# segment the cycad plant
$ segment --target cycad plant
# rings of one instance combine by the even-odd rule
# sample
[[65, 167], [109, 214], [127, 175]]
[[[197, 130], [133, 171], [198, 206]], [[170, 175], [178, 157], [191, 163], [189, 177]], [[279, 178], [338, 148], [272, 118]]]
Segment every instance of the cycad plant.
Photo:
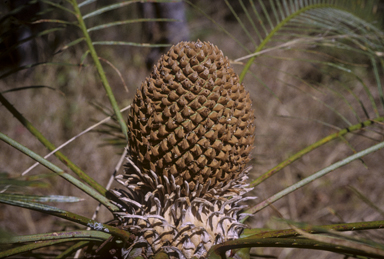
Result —
[[[382, 4], [378, 1], [297, 0], [243, 1], [185, 1], [193, 40], [172, 45], [140, 43], [138, 24], [145, 22], [178, 22], [170, 19], [140, 19], [135, 11], [139, 1], [70, 1], [60, 2], [44, 0], [22, 4], [1, 15], [1, 58], [10, 63], [2, 66], [1, 101], [1, 190], [0, 195], [3, 229], [20, 227], [21, 236], [1, 231], [1, 257], [19, 256], [57, 258], [74, 257], [127, 258], [244, 258], [282, 254], [281, 250], [270, 248], [297, 248], [294, 252], [285, 249], [285, 256], [322, 256], [326, 251], [351, 257], [384, 258], [381, 230], [384, 223], [381, 196], [384, 98], [382, 88], [384, 61], [384, 36], [380, 15]], [[47, 60], [26, 64], [12, 62], [16, 52], [32, 40], [40, 47], [54, 46], [53, 55], [45, 54]], [[146, 47], [169, 47], [150, 72], [144, 72], [141, 65]], [[58, 225], [44, 217], [45, 223], [34, 223], [40, 216], [25, 209], [64, 219], [70, 223]], [[107, 210], [94, 214], [84, 206], [90, 197]], [[27, 22], [21, 18], [22, 11], [37, 4], [41, 9]], [[12, 31], [27, 27], [30, 35], [11, 40]], [[29, 157], [50, 170], [32, 168], [20, 173], [30, 164]], [[116, 186], [103, 187], [98, 181], [107, 180], [112, 171]], [[88, 122], [103, 114], [109, 115], [88, 128]], [[58, 188], [56, 194], [46, 190], [47, 181]], [[114, 148], [92, 148], [98, 144], [116, 144]], [[119, 85], [128, 85], [129, 93], [123, 92]], [[85, 97], [95, 105], [83, 105]], [[71, 139], [58, 148], [61, 139]], [[94, 135], [107, 136], [102, 142]], [[47, 158], [53, 153], [58, 160]], [[25, 236], [27, 226], [32, 233]], [[92, 130], [98, 132], [81, 136]]]

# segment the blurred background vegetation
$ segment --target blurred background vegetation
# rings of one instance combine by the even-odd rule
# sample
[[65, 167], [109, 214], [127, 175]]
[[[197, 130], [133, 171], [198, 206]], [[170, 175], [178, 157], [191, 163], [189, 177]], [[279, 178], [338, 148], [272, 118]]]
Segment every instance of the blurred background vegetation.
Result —
[[[353, 116], [368, 117], [365, 113], [373, 114], [374, 108], [368, 107], [366, 113], [359, 102], [370, 102], [364, 87], [369, 88], [376, 103], [381, 105], [380, 95], [375, 78], [375, 71], [366, 55], [339, 49], [323, 53], [325, 46], [302, 43], [273, 48], [294, 39], [300, 28], [292, 26], [280, 32], [279, 41], [272, 41], [264, 54], [257, 58], [244, 82], [252, 97], [256, 118], [256, 139], [250, 178], [254, 179], [291, 155], [314, 142], [349, 125], [345, 121], [358, 122]], [[42, 1], [35, 1], [29, 6], [25, 1], [0, 1], [0, 41], [0, 92], [57, 147], [103, 118], [113, 113], [89, 55], [85, 57], [86, 44], [67, 45], [82, 36], [78, 28], [70, 24], [51, 24], [41, 19], [58, 19], [74, 22], [75, 18]], [[384, 151], [380, 150], [352, 163], [298, 190], [256, 214], [247, 224], [257, 228], [278, 228], [280, 224], [274, 217], [315, 224], [327, 224], [360, 221], [370, 221], [382, 219], [384, 215], [383, 172]], [[254, 44], [242, 29], [230, 6], [242, 21], [247, 15], [243, 8], [252, 9], [248, 1], [212, 1], [196, 0], [184, 4], [186, 23], [176, 39], [162, 34], [168, 30], [163, 23], [138, 22], [147, 15], [143, 4], [138, 2], [110, 12], [106, 12], [86, 24], [90, 27], [109, 22], [131, 19], [137, 22], [90, 32], [93, 41], [109, 39], [128, 42], [159, 44], [175, 43], [181, 39], [209, 41], [219, 47], [231, 60], [236, 71], [240, 73], [246, 60], [235, 60], [248, 54], [236, 41], [253, 50]], [[303, 178], [355, 152], [383, 140], [382, 124], [347, 135], [311, 152], [255, 188], [254, 193], [261, 201]], [[151, 48], [144, 46], [115, 45], [109, 46], [95, 45], [120, 108], [128, 106], [141, 83], [150, 72], [151, 64], [169, 47]], [[115, 139], [101, 131], [84, 134], [61, 151], [81, 168], [102, 185], [106, 185], [120, 157], [121, 150], [110, 145]], [[0, 204], [0, 229], [20, 235], [66, 230], [68, 222], [41, 213]], [[98, 203], [39, 165], [24, 177], [45, 176], [42, 181], [49, 186], [45, 188], [21, 189], [34, 194], [50, 194], [71, 195], [84, 198], [83, 202], [72, 204], [60, 204], [61, 207], [90, 218]], [[0, 105], [0, 131], [43, 156], [48, 152], [4, 107]], [[16, 177], [34, 163], [31, 159], [0, 141], [0, 173]], [[286, 258], [341, 258], [341, 255], [309, 250], [258, 248], [254, 253]], [[382, 21], [376, 17], [384, 16], [384, 1], [379, 1], [374, 7], [371, 23], [382, 29]], [[100, 0], [84, 7], [83, 13], [108, 5], [110, 1]], [[380, 231], [371, 231], [368, 238], [383, 240], [384, 236]], [[102, 209], [98, 218], [101, 222], [109, 220], [111, 215]], [[18, 41], [24, 43], [10, 52], [8, 47]], [[60, 28], [52, 34], [35, 35], [54, 28]], [[268, 12], [274, 12], [269, 1], [263, 1]], [[19, 69], [30, 64], [48, 62], [26, 69]], [[345, 71], [335, 66], [329, 66], [333, 62], [342, 65]], [[253, 25], [245, 21], [244, 26], [251, 31]], [[61, 164], [55, 157], [49, 157], [54, 164]], [[262, 6], [255, 1], [256, 9], [262, 12]], [[161, 12], [157, 10], [152, 15], [161, 18]], [[384, 77], [381, 68], [379, 76], [383, 82]], [[27, 6], [24, 12], [17, 9], [22, 6]], [[258, 21], [264, 23], [268, 28], [268, 21]], [[355, 115], [351, 107], [357, 107]], [[322, 31], [315, 32], [321, 37]], [[205, 16], [197, 8], [204, 10]]]

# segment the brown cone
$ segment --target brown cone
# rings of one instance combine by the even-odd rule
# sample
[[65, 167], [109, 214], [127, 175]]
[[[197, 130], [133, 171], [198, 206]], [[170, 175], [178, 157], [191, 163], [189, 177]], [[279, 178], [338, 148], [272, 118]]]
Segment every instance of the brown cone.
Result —
[[169, 177], [173, 176], [178, 186], [187, 181], [190, 191], [194, 191], [196, 183], [205, 184], [210, 181], [209, 188], [225, 185], [236, 178], [245, 169], [254, 140], [254, 116], [249, 94], [239, 82], [238, 77], [229, 64], [228, 60], [218, 48], [209, 42], [182, 42], [172, 47], [169, 52], [161, 57], [151, 74], [138, 89], [129, 113], [128, 128], [130, 155], [135, 164], [139, 166], [143, 173], [152, 178], [151, 170], [157, 173], [159, 182], [163, 184], [163, 176]]

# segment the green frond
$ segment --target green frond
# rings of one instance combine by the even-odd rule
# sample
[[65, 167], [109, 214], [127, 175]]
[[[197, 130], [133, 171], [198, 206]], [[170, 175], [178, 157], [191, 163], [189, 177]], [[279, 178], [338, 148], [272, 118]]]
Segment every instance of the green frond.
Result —
[[[42, 135], [19, 111], [0, 93], [0, 101], [13, 116], [20, 121], [23, 125], [27, 129], [46, 147], [51, 151], [55, 149], [55, 146]], [[55, 155], [77, 175], [88, 184], [93, 187], [93, 189], [86, 187], [88, 189], [89, 193], [93, 193], [93, 190], [95, 190], [100, 194], [95, 194], [102, 200], [106, 201], [105, 197], [101, 195], [106, 195], [106, 190], [99, 184], [85, 173], [65, 156], [60, 152], [56, 152]], [[42, 158], [33, 152], [29, 150], [12, 139], [1, 133], [2, 139], [8, 143], [15, 146], [15, 148], [29, 155], [31, 154], [39, 163], [47, 165], [53, 171], [60, 174], [63, 172], [62, 170], [48, 161]], [[85, 185], [74, 178], [72, 178], [76, 180], [76, 184]]]
[[255, 213], [259, 211], [288, 194], [319, 178], [347, 164], [366, 155], [376, 151], [384, 147], [384, 142], [380, 143], [372, 146], [366, 149], [352, 155], [325, 168], [302, 180], [294, 184], [280, 192], [275, 194], [269, 198], [258, 204], [247, 211], [247, 213]]
[[41, 157], [32, 151], [28, 149], [12, 139], [0, 132], [0, 139], [10, 145], [27, 155], [57, 174], [72, 184], [100, 202], [113, 212], [119, 210], [116, 206], [109, 201], [106, 197], [97, 192], [93, 189], [83, 183], [72, 176], [66, 173], [61, 169], [55, 165]]
[[[314, 39], [317, 43], [322, 38], [330, 35], [334, 36], [341, 35], [347, 39], [351, 40], [355, 44], [361, 41], [360, 45], [365, 47], [370, 46], [383, 46], [377, 43], [382, 37], [382, 32], [371, 24], [358, 17], [358, 15], [367, 17], [367, 11], [372, 11], [372, 6], [374, 1], [367, 1], [367, 5], [360, 6], [357, 0], [345, 5], [344, 1], [311, 1], [311, 3], [299, 1], [283, 1], [282, 5], [279, 1], [271, 1], [272, 15], [268, 13], [263, 2], [259, 1], [261, 7], [265, 18], [268, 22], [269, 28], [263, 26], [265, 35], [261, 40], [254, 53], [257, 53], [264, 49], [269, 42], [275, 37], [279, 36], [280, 31], [299, 27], [302, 37], [307, 37], [306, 33], [310, 33], [314, 31], [322, 32], [321, 38]], [[242, 80], [254, 60], [253, 56], [247, 63], [240, 76]], [[359, 10], [363, 7], [361, 12], [348, 12], [348, 10]], [[257, 14], [257, 19], [260, 20], [259, 14]]]
[[246, 34], [248, 38], [252, 41], [252, 42], [256, 47], [256, 43], [253, 39], [253, 38], [250, 33], [246, 28], [241, 20], [238, 16], [237, 14], [232, 7], [228, 0], [225, 0], [226, 5], [228, 6], [233, 15], [234, 15], [240, 26]]
[[364, 127], [370, 126], [376, 122], [380, 123], [384, 121], [384, 117], [380, 117], [373, 120], [368, 120], [361, 123], [356, 124], [352, 126], [341, 130], [322, 139], [301, 150], [290, 157], [265, 173], [260, 176], [255, 180], [250, 183], [251, 188], [256, 186], [282, 169], [300, 158], [304, 155], [327, 143], [344, 135], [351, 132], [362, 129]]

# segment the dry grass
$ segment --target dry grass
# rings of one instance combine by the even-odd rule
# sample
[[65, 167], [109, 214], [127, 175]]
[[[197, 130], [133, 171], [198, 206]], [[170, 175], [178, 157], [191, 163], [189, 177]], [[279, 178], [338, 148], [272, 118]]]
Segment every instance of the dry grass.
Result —
[[[337, 115], [324, 106], [321, 100], [335, 107], [338, 111], [352, 118], [349, 108], [326, 87], [341, 88], [339, 82], [349, 84], [361, 98], [365, 98], [362, 87], [350, 78], [335, 79], [336, 71], [321, 71], [319, 67], [303, 62], [264, 57], [259, 57], [251, 71], [266, 83], [278, 98], [274, 96], [251, 76], [246, 77], [245, 84], [251, 93], [256, 113], [256, 142], [254, 151], [253, 170], [249, 178], [253, 179], [306, 146], [336, 131], [312, 120], [320, 120], [342, 128], [346, 126]], [[23, 76], [18, 74], [0, 82], [0, 91], [22, 86], [43, 85], [55, 87], [58, 91], [43, 89], [26, 90], [4, 94], [7, 99], [51, 141], [57, 146], [93, 124], [92, 120], [99, 120], [105, 117], [89, 103], [96, 102], [108, 106], [108, 101], [93, 67], [89, 66], [84, 68], [47, 66], [35, 68]], [[258, 213], [250, 221], [251, 227], [264, 228], [285, 227], [273, 219], [281, 216], [286, 219], [314, 224], [327, 224], [343, 222], [382, 220], [380, 213], [360, 200], [348, 186], [356, 188], [380, 208], [384, 208], [382, 166], [384, 151], [379, 151], [364, 158], [364, 163], [356, 161], [291, 194]], [[254, 191], [260, 201], [305, 177], [354, 152], [341, 140], [336, 140], [297, 161], [257, 187]], [[104, 63], [107, 74], [120, 107], [128, 106], [137, 88], [148, 73], [145, 68], [144, 59], [148, 49], [124, 47], [97, 48], [101, 56], [110, 61], [121, 71], [129, 89], [127, 93], [115, 71]], [[106, 184], [119, 158], [117, 150], [110, 146], [101, 147], [103, 135], [96, 133], [84, 135], [63, 149], [63, 153], [102, 185]], [[63, 221], [42, 214], [0, 204], [0, 227], [16, 234], [32, 234], [64, 229], [65, 225]], [[88, 217], [92, 215], [97, 203], [58, 177], [52, 177], [46, 180], [52, 185], [49, 189], [33, 190], [34, 194], [49, 194], [72, 195], [85, 198], [83, 202], [75, 204], [57, 204], [61, 207]], [[218, 45], [229, 58], [233, 59], [245, 54], [237, 45], [196, 15], [191, 22], [192, 39], [208, 40]], [[0, 110], [0, 131], [41, 155], [45, 155], [48, 151], [1, 105]], [[16, 176], [33, 164], [32, 160], [1, 142], [0, 171]], [[283, 258], [342, 258], [342, 256], [324, 252], [289, 249], [261, 249], [255, 249], [256, 254], [268, 254]], [[351, 133], [345, 137], [359, 151], [375, 142]], [[78, 63], [82, 52], [78, 50], [63, 53], [53, 57], [55, 61]], [[317, 55], [291, 50], [272, 52], [275, 57], [308, 58]], [[249, 44], [236, 24], [220, 19], [234, 36]], [[372, 71], [356, 65], [355, 70], [364, 79], [372, 78]], [[47, 173], [47, 169], [40, 166], [29, 173], [33, 175]], [[288, 74], [311, 81], [317, 88], [312, 88]], [[382, 136], [368, 130], [364, 134], [382, 141]], [[102, 210], [99, 220], [106, 221], [110, 217], [106, 210]], [[129, 35], [135, 39], [141, 38], [137, 28]], [[368, 238], [384, 238], [380, 233], [367, 234]], [[66, 169], [56, 158], [49, 158], [56, 164]], [[211, 14], [216, 18], [224, 16], [219, 12]], [[367, 80], [371, 88], [375, 87], [373, 80]], [[107, 31], [113, 36], [119, 31]], [[234, 64], [236, 70], [240, 71], [242, 67]]]

